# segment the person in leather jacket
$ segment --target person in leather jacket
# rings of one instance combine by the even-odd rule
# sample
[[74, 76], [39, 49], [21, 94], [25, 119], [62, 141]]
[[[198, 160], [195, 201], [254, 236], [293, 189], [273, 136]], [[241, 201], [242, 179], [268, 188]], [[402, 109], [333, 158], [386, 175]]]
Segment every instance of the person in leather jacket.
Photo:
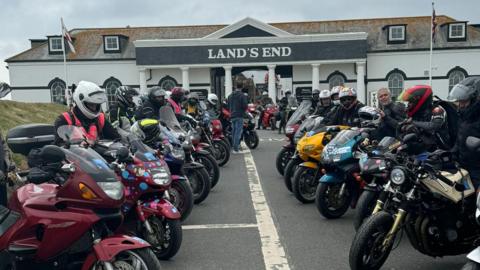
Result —
[[468, 77], [453, 87], [449, 95], [448, 99], [458, 103], [458, 131], [455, 146], [453, 150], [458, 155], [458, 160], [462, 167], [469, 171], [471, 179], [475, 181], [477, 187], [480, 183], [480, 156], [478, 152], [470, 150], [466, 145], [466, 139], [470, 136], [480, 138], [480, 101], [478, 100], [480, 89], [480, 76], [473, 77]]
[[360, 126], [358, 110], [365, 105], [357, 100], [357, 94], [355, 89], [348, 87], [343, 87], [339, 93], [340, 105], [333, 108], [327, 115], [323, 121], [327, 125], [337, 125], [356, 126]]
[[159, 119], [160, 115], [159, 116], [159, 111], [161, 107], [167, 104], [166, 91], [158, 86], [153, 86], [155, 87], [150, 88], [147, 95], [147, 99], [143, 103], [137, 110], [135, 114], [135, 120], [150, 119]]
[[320, 92], [319, 97], [318, 105], [313, 113], [313, 115], [317, 115], [323, 117], [325, 117], [330, 111], [333, 107], [333, 104], [331, 98], [331, 94], [329, 90], [325, 89]]
[[401, 100], [408, 102], [407, 111], [408, 118], [400, 124], [401, 133], [402, 135], [414, 132], [420, 137], [423, 145], [427, 151], [433, 151], [439, 148], [445, 149], [449, 149], [448, 144], [449, 138], [446, 117], [446, 112], [444, 108], [440, 106], [434, 106], [433, 101], [433, 95], [432, 88], [427, 85], [417, 85], [405, 90], [400, 96]]
[[383, 137], [387, 136], [392, 137], [396, 137], [397, 130], [399, 126], [399, 123], [406, 119], [406, 109], [403, 103], [397, 102], [393, 102], [392, 99], [390, 90], [387, 88], [380, 88], [377, 92], [377, 96], [379, 104], [380, 113], [382, 117], [382, 121], [379, 125], [378, 131], [379, 137], [383, 138]]
[[316, 111], [317, 108], [319, 104], [318, 104], [320, 100], [320, 90], [316, 89], [315, 88], [312, 92], [312, 110], [311, 110], [312, 112]]
[[110, 121], [114, 127], [120, 127], [122, 128], [130, 126], [134, 121], [134, 117], [136, 110], [136, 105], [132, 99], [140, 94], [134, 89], [128, 86], [121, 86], [116, 89], [115, 95], [116, 99], [116, 103], [112, 105], [109, 111], [109, 117]]

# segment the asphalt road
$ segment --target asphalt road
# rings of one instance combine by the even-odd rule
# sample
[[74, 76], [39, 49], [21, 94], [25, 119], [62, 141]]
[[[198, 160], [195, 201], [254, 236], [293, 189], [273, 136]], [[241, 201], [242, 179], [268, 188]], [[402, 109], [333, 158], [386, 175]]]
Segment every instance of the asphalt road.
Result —
[[[299, 203], [284, 187], [283, 180], [275, 168], [275, 158], [284, 143], [283, 136], [271, 131], [259, 131], [261, 142], [257, 149], [238, 155], [232, 155], [229, 163], [221, 169], [221, 180], [202, 204], [196, 205], [191, 215], [184, 224], [183, 244], [179, 252], [171, 261], [162, 262], [163, 269], [171, 270], [178, 269], [267, 269], [349, 269], [348, 260], [349, 249], [355, 232], [352, 225], [353, 211], [349, 211], [343, 218], [335, 220], [327, 220], [321, 217], [313, 204], [308, 205]], [[451, 270], [460, 269], [466, 260], [465, 256], [434, 258], [421, 254], [412, 248], [405, 235], [400, 245], [393, 251], [382, 269], [394, 269]]]

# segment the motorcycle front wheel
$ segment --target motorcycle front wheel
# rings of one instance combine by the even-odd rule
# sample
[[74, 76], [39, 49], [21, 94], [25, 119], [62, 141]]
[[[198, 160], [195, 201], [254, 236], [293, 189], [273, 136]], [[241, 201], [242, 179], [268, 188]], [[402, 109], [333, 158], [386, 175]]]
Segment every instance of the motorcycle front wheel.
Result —
[[190, 183], [193, 192], [194, 204], [198, 204], [204, 201], [208, 196], [211, 188], [210, 179], [209, 175], [205, 168], [188, 168], [190, 169], [185, 169], [185, 173]]
[[245, 143], [249, 149], [253, 149], [257, 148], [257, 147], [259, 143], [259, 139], [258, 135], [255, 130], [252, 130], [251, 132], [250, 130], [247, 136], [244, 135], [244, 139]]
[[352, 194], [346, 185], [344, 188], [343, 195], [340, 194], [342, 189], [342, 185], [347, 183], [340, 182], [342, 183], [320, 183], [317, 188], [316, 192], [315, 201], [317, 208], [321, 215], [328, 219], [334, 219], [339, 218], [345, 214], [349, 207], [352, 199]]
[[[113, 269], [137, 269], [142, 270], [157, 269], [161, 269], [160, 263], [157, 258], [153, 252], [150, 248], [141, 248], [143, 249], [127, 250], [123, 251], [118, 254], [109, 262], [113, 267]], [[97, 260], [91, 269], [94, 270], [101, 270], [105, 269], [104, 262], [98, 261]]]
[[352, 270], [379, 270], [388, 257], [392, 249], [394, 240], [390, 241], [389, 246], [384, 247], [383, 244], [385, 238], [392, 226], [394, 221], [391, 215], [383, 211], [369, 217], [360, 227], [355, 236], [350, 249], [349, 258], [350, 266]]
[[279, 173], [283, 176], [285, 167], [293, 155], [295, 151], [293, 148], [290, 148], [282, 147], [281, 151], [277, 154], [276, 161], [276, 168]]
[[220, 176], [219, 166], [216, 160], [210, 155], [199, 154], [195, 157], [198, 162], [199, 162], [203, 164], [209, 175], [209, 176], [211, 183], [211, 188], [212, 188], [218, 184]]
[[190, 214], [193, 208], [194, 203], [193, 202], [193, 192], [190, 185], [187, 180], [183, 179], [173, 180], [171, 185], [169, 189], [170, 200], [173, 205], [178, 209], [181, 215], [181, 221], [184, 221]]
[[230, 146], [226, 144], [223, 140], [218, 140], [220, 141], [213, 141], [212, 146], [215, 148], [214, 152], [214, 156], [218, 164], [218, 166], [223, 166], [229, 161], [230, 157]]
[[292, 192], [293, 191], [292, 186], [292, 179], [298, 167], [304, 161], [297, 157], [298, 158], [293, 158], [289, 160], [284, 170], [284, 181], [285, 185], [290, 192]]
[[358, 200], [356, 207], [354, 218], [354, 227], [357, 231], [367, 217], [368, 218], [371, 215], [374, 208], [377, 200], [379, 196], [379, 192], [374, 191], [370, 190], [364, 190], [361, 194]]
[[311, 203], [315, 201], [316, 192], [318, 184], [318, 177], [319, 176], [315, 177], [316, 171], [317, 169], [306, 167], [299, 167], [295, 172], [292, 181], [292, 190], [295, 196], [300, 202], [305, 203]]
[[157, 217], [153, 216], [148, 219], [153, 231], [153, 234], [149, 234], [143, 226], [143, 234], [142, 238], [149, 242], [154, 253], [158, 259], [163, 260], [167, 260], [173, 257], [177, 253], [180, 248], [182, 241], [182, 230], [181, 225], [179, 220], [161, 219]]

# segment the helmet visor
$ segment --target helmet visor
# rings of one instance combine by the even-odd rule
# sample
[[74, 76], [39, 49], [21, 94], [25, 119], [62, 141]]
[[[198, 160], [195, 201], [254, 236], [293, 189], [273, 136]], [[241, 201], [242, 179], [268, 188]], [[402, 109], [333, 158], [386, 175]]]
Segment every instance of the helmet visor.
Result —
[[454, 101], [459, 101], [468, 100], [474, 96], [474, 89], [473, 89], [470, 87], [460, 84], [456, 84], [452, 89], [448, 97], [449, 100]]

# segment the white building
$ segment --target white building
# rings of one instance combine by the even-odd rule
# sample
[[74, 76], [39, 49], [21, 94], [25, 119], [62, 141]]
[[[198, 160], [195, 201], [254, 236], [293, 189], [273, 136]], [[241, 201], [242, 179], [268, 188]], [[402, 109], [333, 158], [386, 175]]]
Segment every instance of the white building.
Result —
[[[144, 93], [148, 87], [158, 85], [167, 89], [177, 85], [192, 90], [214, 92], [223, 97], [232, 91], [232, 75], [251, 69], [266, 69], [269, 75], [269, 94], [273, 97], [278, 95], [274, 82], [274, 73], [284, 78], [291, 78], [293, 87], [299, 93], [304, 89], [323, 89], [342, 84], [356, 88], [360, 101], [371, 102], [372, 94], [381, 87], [388, 86], [396, 96], [404, 88], [418, 84], [427, 84], [429, 77], [430, 17], [406, 17], [396, 18], [278, 23], [267, 24], [248, 17], [231, 25], [217, 25], [76, 29], [71, 31], [77, 53], [68, 53], [68, 84], [84, 80], [92, 81], [106, 88], [111, 101], [116, 87], [126, 85], [138, 88]], [[48, 36], [46, 40], [31, 40], [31, 48], [6, 60], [8, 64], [13, 100], [33, 102], [61, 102], [65, 88], [61, 36]], [[480, 27], [439, 15], [433, 54], [432, 85], [437, 96], [446, 97], [452, 86], [467, 76], [480, 75]]]

